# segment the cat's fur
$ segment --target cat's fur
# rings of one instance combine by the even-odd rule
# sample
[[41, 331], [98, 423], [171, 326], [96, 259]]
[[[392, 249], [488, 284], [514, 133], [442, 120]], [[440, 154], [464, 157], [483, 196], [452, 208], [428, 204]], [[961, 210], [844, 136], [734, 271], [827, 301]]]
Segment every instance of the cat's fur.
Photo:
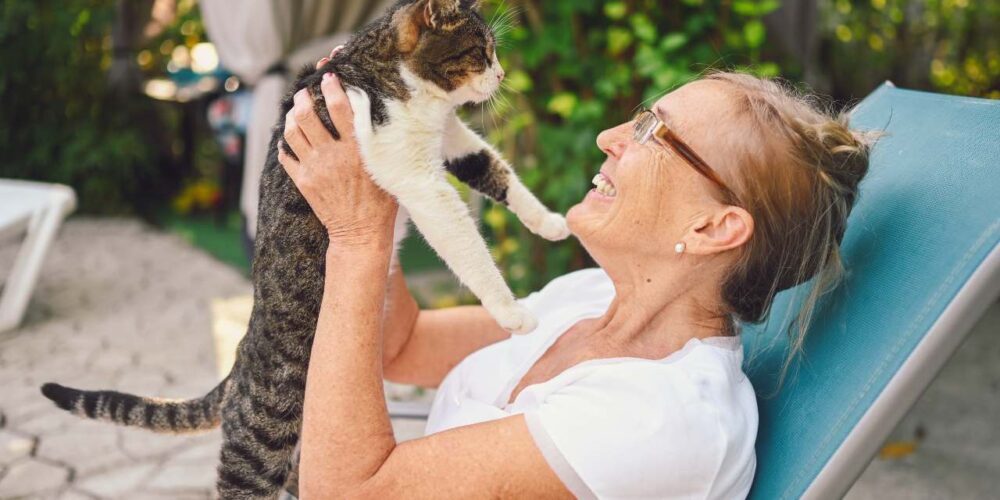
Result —
[[[508, 206], [534, 232], [553, 240], [568, 236], [564, 218], [547, 210], [522, 184], [503, 158], [453, 114], [458, 104], [486, 99], [495, 90], [502, 74], [495, 56], [493, 34], [470, 0], [402, 0], [378, 21], [360, 31], [324, 68], [304, 71], [282, 104], [283, 115], [291, 110], [294, 89], [309, 88], [319, 117], [337, 139], [318, 86], [324, 73], [334, 71], [346, 87], [355, 115], [356, 134], [368, 171], [379, 185], [397, 198], [401, 206], [396, 238], [402, 238], [407, 216], [503, 327], [516, 331], [532, 330], [535, 321], [517, 302], [503, 281], [464, 203], [445, 178], [446, 169], [471, 187]], [[261, 183], [260, 215], [253, 268], [254, 306], [247, 334], [238, 347], [236, 362], [228, 377], [205, 397], [184, 401], [167, 401], [107, 391], [82, 391], [48, 383], [41, 391], [62, 408], [81, 416], [166, 432], [199, 431], [222, 425], [224, 436], [217, 488], [222, 498], [273, 498], [289, 477], [292, 452], [299, 438], [306, 373], [323, 291], [328, 234], [276, 159], [284, 127], [284, 115], [274, 131]]]

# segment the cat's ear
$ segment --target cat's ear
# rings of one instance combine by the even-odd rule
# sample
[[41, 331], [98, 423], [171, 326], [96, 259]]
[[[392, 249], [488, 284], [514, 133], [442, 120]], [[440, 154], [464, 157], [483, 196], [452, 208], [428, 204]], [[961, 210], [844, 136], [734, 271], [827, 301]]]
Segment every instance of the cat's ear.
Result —
[[425, 4], [424, 9], [424, 25], [433, 29], [438, 27], [442, 18], [449, 16], [457, 12], [461, 5], [461, 0], [424, 0]]
[[424, 13], [428, 0], [421, 0], [405, 6], [396, 11], [392, 18], [392, 22], [396, 29], [397, 37], [397, 44], [400, 51], [405, 54], [411, 52], [416, 46], [421, 33], [426, 29], [424, 18], [426, 17]]
[[438, 28], [443, 19], [457, 12], [464, 0], [419, 0], [399, 9], [393, 16], [393, 22], [396, 27], [399, 50], [404, 53], [409, 53], [415, 48], [422, 32], [426, 30]]

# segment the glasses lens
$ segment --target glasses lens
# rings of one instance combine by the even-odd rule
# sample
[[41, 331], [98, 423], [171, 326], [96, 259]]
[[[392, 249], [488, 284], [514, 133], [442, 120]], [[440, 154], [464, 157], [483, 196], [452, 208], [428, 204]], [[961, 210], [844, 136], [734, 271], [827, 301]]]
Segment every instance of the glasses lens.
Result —
[[637, 116], [635, 121], [634, 138], [635, 141], [640, 144], [644, 144], [649, 139], [656, 124], [656, 118], [654, 114], [648, 111], [643, 111]]

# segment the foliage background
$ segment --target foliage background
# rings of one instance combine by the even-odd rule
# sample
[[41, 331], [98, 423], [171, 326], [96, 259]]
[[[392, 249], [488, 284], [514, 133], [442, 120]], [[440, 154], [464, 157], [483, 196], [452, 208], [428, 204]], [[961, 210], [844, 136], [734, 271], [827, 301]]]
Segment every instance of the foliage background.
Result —
[[[627, 119], [643, 103], [690, 80], [709, 67], [741, 68], [758, 74], [805, 82], [843, 104], [862, 97], [886, 78], [911, 88], [1000, 99], [1000, 0], [615, 0], [486, 0], [485, 17], [497, 21], [504, 43], [499, 52], [508, 74], [508, 90], [492, 109], [471, 110], [469, 116], [512, 161], [527, 184], [552, 208], [564, 212], [584, 195], [603, 158], [593, 141], [600, 130]], [[84, 213], [150, 213], [193, 182], [219, 175], [220, 154], [202, 127], [191, 166], [182, 164], [178, 147], [183, 126], [176, 106], [151, 101], [133, 87], [114, 85], [108, 76], [116, 59], [110, 36], [117, 12], [124, 6], [152, 6], [155, 0], [4, 0], [0, 14], [0, 177], [28, 178], [66, 183], [76, 188]], [[591, 264], [577, 242], [547, 243], [532, 236], [505, 209], [486, 203], [481, 214], [494, 253], [516, 293], [525, 294], [566, 271]], [[172, 17], [139, 37], [123, 56], [140, 78], [162, 74], [174, 49], [191, 47], [205, 38], [195, 0], [176, 0]], [[788, 31], [770, 15], [781, 6], [815, 6], [819, 22], [807, 29], [808, 38], [818, 40], [816, 53], [798, 59], [787, 50]]]
[[85, 209], [92, 212], [113, 213], [131, 211], [145, 177], [155, 175], [153, 148], [137, 127], [135, 105], [116, 98], [107, 85], [106, 73], [111, 63], [110, 29], [114, 12], [111, 0], [67, 0], [62, 2], [4, 1], [0, 10], [0, 107], [3, 115], [0, 131], [0, 177], [34, 178], [66, 183], [75, 187]]

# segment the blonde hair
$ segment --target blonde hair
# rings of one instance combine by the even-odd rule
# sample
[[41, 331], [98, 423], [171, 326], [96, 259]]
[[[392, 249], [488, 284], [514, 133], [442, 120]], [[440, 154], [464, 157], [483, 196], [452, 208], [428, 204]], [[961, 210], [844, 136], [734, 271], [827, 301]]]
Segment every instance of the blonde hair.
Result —
[[754, 218], [754, 231], [723, 283], [722, 296], [727, 312], [737, 321], [757, 324], [768, 317], [776, 293], [813, 279], [813, 283], [794, 320], [788, 325], [789, 349], [779, 380], [783, 379], [794, 356], [800, 351], [819, 298], [837, 285], [843, 273], [840, 248], [848, 217], [857, 198], [859, 183], [868, 171], [870, 150], [876, 135], [850, 130], [847, 114], [826, 112], [815, 99], [777, 81], [733, 72], [712, 72], [703, 79], [729, 84], [735, 98], [734, 117], [749, 125], [749, 146], [738, 153], [733, 171], [733, 187], [742, 205]]

